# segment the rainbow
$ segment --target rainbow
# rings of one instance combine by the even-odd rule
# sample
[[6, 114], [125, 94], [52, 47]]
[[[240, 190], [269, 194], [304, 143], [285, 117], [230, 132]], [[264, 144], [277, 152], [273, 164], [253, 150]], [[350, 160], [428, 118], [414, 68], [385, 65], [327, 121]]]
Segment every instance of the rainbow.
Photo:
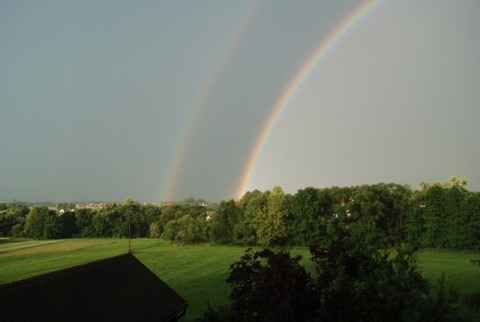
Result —
[[304, 63], [291, 80], [278, 99], [264, 125], [248, 159], [247, 164], [241, 177], [241, 182], [237, 189], [236, 198], [240, 199], [248, 189], [250, 181], [255, 171], [256, 165], [260, 157], [262, 151], [274, 127], [288, 104], [309, 75], [318, 64], [342, 37], [351, 29], [366, 15], [383, 0], [369, 0], [362, 4], [337, 26], [329, 36], [320, 43], [320, 44]]
[[263, 1], [254, 1], [252, 5], [248, 9], [241, 17], [240, 21], [236, 26], [232, 35], [224, 48], [219, 55], [214, 61], [213, 67], [203, 83], [193, 101], [192, 106], [188, 113], [183, 128], [179, 129], [181, 134], [171, 159], [166, 169], [166, 179], [160, 193], [161, 201], [173, 201], [176, 190], [176, 185], [180, 176], [180, 172], [193, 136], [195, 128], [195, 122], [205, 110], [211, 98], [214, 89], [218, 83], [225, 68], [238, 45], [240, 43], [253, 19], [258, 13], [263, 5]]

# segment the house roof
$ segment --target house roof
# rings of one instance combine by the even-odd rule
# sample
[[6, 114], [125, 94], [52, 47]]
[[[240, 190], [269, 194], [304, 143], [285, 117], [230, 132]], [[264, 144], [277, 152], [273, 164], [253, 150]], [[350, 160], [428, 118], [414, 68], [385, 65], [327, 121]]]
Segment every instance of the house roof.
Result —
[[57, 321], [175, 321], [186, 313], [187, 304], [184, 299], [131, 254], [117, 256], [69, 268], [6, 284], [0, 286], [0, 316], [3, 321], [38, 321], [42, 320]]

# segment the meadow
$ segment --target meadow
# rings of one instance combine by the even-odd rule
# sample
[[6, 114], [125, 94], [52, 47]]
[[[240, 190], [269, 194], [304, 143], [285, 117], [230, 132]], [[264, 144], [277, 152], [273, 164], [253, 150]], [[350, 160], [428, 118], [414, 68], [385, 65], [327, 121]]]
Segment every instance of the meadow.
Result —
[[[134, 255], [159, 277], [167, 283], [189, 303], [187, 314], [182, 320], [191, 321], [200, 316], [208, 303], [215, 305], [226, 303], [230, 291], [225, 281], [228, 275], [230, 265], [244, 254], [246, 248], [229, 246], [191, 245], [173, 245], [166, 241], [157, 239], [133, 239], [131, 245]], [[124, 253], [128, 250], [128, 239], [73, 239], [38, 241], [13, 239], [0, 239], [0, 284], [6, 283]], [[437, 285], [437, 280], [444, 274], [447, 286], [452, 285], [462, 294], [480, 291], [480, 267], [472, 264], [469, 260], [480, 259], [480, 252], [423, 251], [418, 254], [418, 265], [421, 272], [433, 285]], [[310, 254], [307, 248], [292, 248], [291, 253], [303, 255], [303, 264], [309, 269], [314, 269], [309, 260]]]

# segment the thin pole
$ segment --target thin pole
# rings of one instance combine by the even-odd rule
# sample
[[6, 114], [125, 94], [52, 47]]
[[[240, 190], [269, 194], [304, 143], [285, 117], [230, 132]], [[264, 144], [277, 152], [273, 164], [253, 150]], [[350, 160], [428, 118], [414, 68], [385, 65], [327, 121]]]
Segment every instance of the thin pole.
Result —
[[131, 253], [131, 225], [129, 222], [129, 243], [128, 252]]

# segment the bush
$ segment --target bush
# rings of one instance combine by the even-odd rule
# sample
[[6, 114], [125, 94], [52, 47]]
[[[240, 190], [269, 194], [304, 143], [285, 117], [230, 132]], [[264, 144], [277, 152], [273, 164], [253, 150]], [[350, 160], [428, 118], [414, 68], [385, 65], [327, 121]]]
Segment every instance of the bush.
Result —
[[332, 243], [328, 248], [311, 247], [312, 259], [316, 264], [317, 276], [315, 284], [317, 293], [319, 298], [317, 319], [324, 321], [383, 321], [387, 320], [394, 321], [454, 321], [458, 318], [451, 304], [457, 299], [452, 292], [444, 292], [444, 284], [440, 285], [437, 297], [433, 297], [429, 294], [431, 287], [418, 271], [416, 265], [416, 255], [412, 252], [399, 250], [395, 258], [389, 261], [389, 253], [382, 254], [375, 250], [364, 245], [351, 243], [347, 238]]
[[248, 249], [243, 257], [231, 265], [227, 283], [232, 286], [229, 306], [215, 308], [209, 307], [200, 321], [387, 321], [459, 321], [458, 316], [452, 305], [458, 298], [458, 293], [451, 289], [446, 292], [443, 277], [440, 281], [436, 297], [430, 295], [431, 286], [417, 270], [415, 253], [408, 251], [399, 251], [394, 259], [389, 259], [389, 254], [382, 254], [371, 248], [345, 238], [331, 243], [328, 247], [321, 248], [316, 246], [311, 246], [312, 259], [316, 266], [316, 275], [312, 278], [300, 264], [300, 256], [293, 257], [285, 250], [274, 252], [268, 249], [258, 252]]
[[301, 321], [310, 320], [314, 314], [315, 297], [311, 283], [311, 278], [299, 263], [301, 256], [292, 257], [285, 250], [275, 253], [268, 249], [254, 253], [249, 248], [239, 262], [233, 262], [230, 268], [231, 273], [226, 282], [233, 286], [230, 297], [232, 309], [239, 320], [244, 321]]

